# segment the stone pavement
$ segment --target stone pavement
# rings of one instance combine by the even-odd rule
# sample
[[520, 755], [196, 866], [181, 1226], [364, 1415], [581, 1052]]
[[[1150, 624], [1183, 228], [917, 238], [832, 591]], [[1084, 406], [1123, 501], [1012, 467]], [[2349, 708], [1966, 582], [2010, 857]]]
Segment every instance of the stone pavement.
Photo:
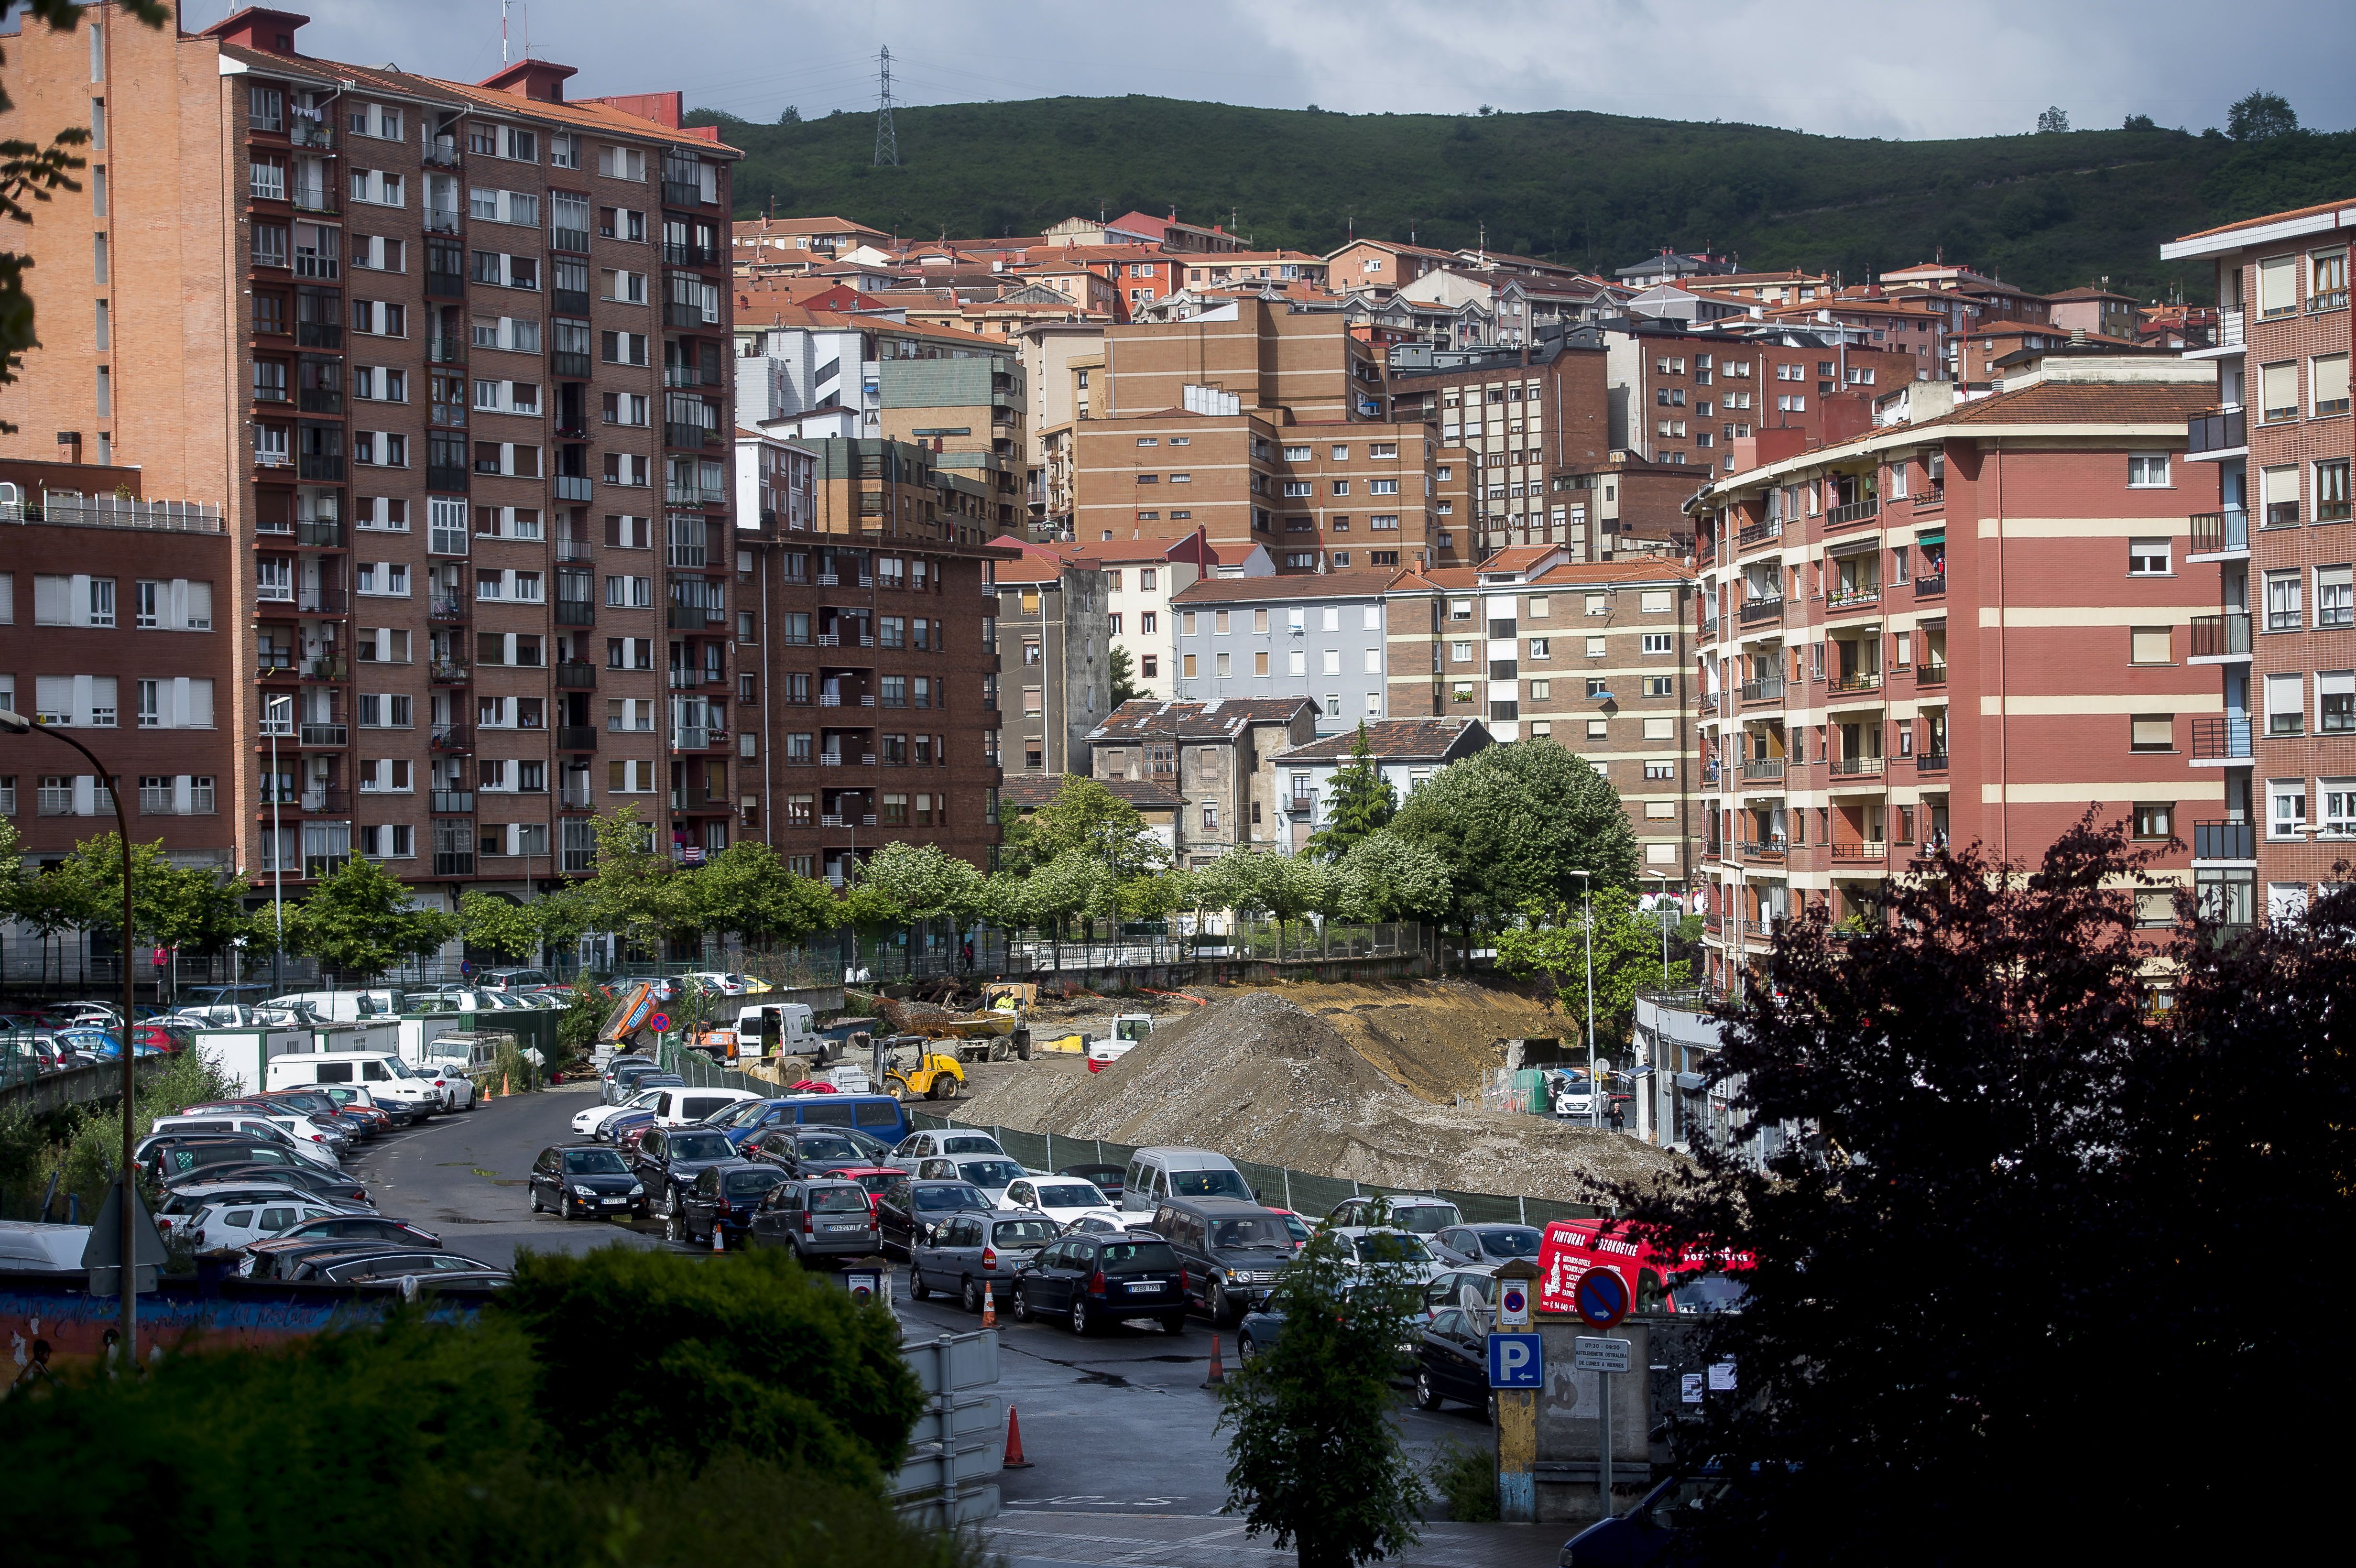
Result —
[[[1296, 1555], [1274, 1551], [1268, 1537], [1247, 1538], [1241, 1521], [1219, 1516], [1086, 1512], [1086, 1500], [1075, 1498], [1012, 1508], [981, 1528], [981, 1538], [1013, 1568], [1291, 1568]], [[1390, 1561], [1408, 1568], [1553, 1568], [1573, 1527], [1434, 1522], [1421, 1526], [1422, 1541]]]

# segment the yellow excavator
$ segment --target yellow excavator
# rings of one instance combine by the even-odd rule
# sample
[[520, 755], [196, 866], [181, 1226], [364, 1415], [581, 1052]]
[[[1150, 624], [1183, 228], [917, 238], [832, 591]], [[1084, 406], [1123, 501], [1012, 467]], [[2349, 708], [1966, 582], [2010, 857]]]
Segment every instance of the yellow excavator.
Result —
[[[901, 1035], [884, 1041], [887, 1067], [884, 1076], [885, 1089], [901, 1102], [921, 1099], [945, 1100], [960, 1093], [965, 1081], [961, 1064], [954, 1054], [933, 1050], [935, 1042], [921, 1036]], [[916, 1064], [912, 1067], [903, 1065], [903, 1049], [913, 1051]]]

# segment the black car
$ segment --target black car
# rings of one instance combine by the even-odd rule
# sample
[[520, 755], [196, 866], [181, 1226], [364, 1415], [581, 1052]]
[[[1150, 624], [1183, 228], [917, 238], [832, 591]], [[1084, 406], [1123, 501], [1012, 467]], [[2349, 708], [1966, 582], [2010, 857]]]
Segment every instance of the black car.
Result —
[[685, 1189], [680, 1202], [673, 1206], [666, 1219], [665, 1234], [671, 1241], [707, 1243], [717, 1228], [723, 1245], [734, 1246], [745, 1242], [755, 1211], [769, 1190], [788, 1179], [779, 1167], [763, 1162], [735, 1161], [704, 1168]]
[[599, 1147], [550, 1147], [537, 1156], [530, 1179], [530, 1205], [532, 1212], [552, 1212], [567, 1219], [584, 1215], [614, 1214], [644, 1215], [648, 1206], [646, 1186], [616, 1150]]
[[1116, 1208], [1122, 1198], [1126, 1168], [1119, 1165], [1093, 1164], [1077, 1164], [1060, 1168], [1055, 1174], [1088, 1180], [1098, 1188]]
[[847, 1169], [870, 1168], [873, 1158], [850, 1138], [834, 1129], [808, 1129], [789, 1126], [769, 1126], [744, 1144], [746, 1157], [774, 1162], [794, 1177], [808, 1177]]
[[374, 1205], [364, 1185], [348, 1176], [305, 1165], [222, 1163], [200, 1165], [166, 1178], [163, 1184], [167, 1191], [201, 1183], [220, 1181], [256, 1181], [293, 1187], [314, 1193], [334, 1203]]
[[1050, 1244], [1014, 1277], [1012, 1309], [1018, 1319], [1059, 1318], [1083, 1336], [1100, 1325], [1133, 1317], [1154, 1317], [1168, 1334], [1179, 1334], [1185, 1328], [1187, 1298], [1180, 1259], [1167, 1242], [1143, 1237], [1089, 1235], [1068, 1235]]
[[903, 1177], [889, 1183], [873, 1200], [883, 1252], [888, 1256], [909, 1257], [913, 1239], [921, 1230], [960, 1211], [989, 1211], [993, 1206], [977, 1188], [963, 1180], [923, 1179]]
[[374, 1215], [339, 1215], [303, 1221], [277, 1234], [275, 1240], [299, 1242], [330, 1242], [380, 1243], [409, 1250], [441, 1248], [444, 1243], [440, 1236], [403, 1221]]
[[1514, 1223], [1480, 1223], [1445, 1227], [1426, 1239], [1443, 1261], [1464, 1265], [1495, 1264], [1518, 1257], [1537, 1258], [1543, 1233], [1539, 1227]]
[[327, 1096], [338, 1106], [348, 1109], [362, 1106], [382, 1113], [392, 1127], [401, 1128], [424, 1118], [425, 1109], [417, 1103], [398, 1099], [389, 1095], [380, 1100], [356, 1086], [345, 1085], [319, 1085], [317, 1092]]
[[880, 1249], [878, 1214], [864, 1188], [856, 1182], [820, 1175], [807, 1180], [780, 1180], [768, 1190], [752, 1219], [750, 1240], [754, 1245], [790, 1248], [798, 1261], [809, 1267], [814, 1259], [872, 1255]]
[[141, 1163], [158, 1181], [166, 1184], [203, 1168], [262, 1165], [289, 1170], [316, 1168], [285, 1145], [255, 1139], [201, 1133], [166, 1136], [150, 1140]]
[[1169, 1242], [1187, 1273], [1190, 1294], [1219, 1327], [1230, 1326], [1267, 1300], [1279, 1273], [1297, 1256], [1286, 1218], [1254, 1203], [1229, 1198], [1166, 1199], [1155, 1211], [1150, 1228]]
[[319, 1238], [292, 1239], [273, 1236], [251, 1243], [244, 1249], [247, 1260], [241, 1271], [256, 1279], [291, 1280], [306, 1276], [301, 1271], [312, 1260], [347, 1258], [378, 1251], [397, 1252], [419, 1250], [413, 1247], [354, 1238]]
[[1451, 1401], [1483, 1409], [1494, 1424], [1496, 1404], [1488, 1382], [1487, 1336], [1484, 1325], [1471, 1314], [1456, 1307], [1438, 1311], [1422, 1329], [1416, 1353], [1416, 1403], [1430, 1412]]
[[420, 1285], [444, 1288], [453, 1285], [479, 1285], [509, 1283], [509, 1273], [482, 1261], [446, 1252], [386, 1249], [353, 1255], [330, 1254], [304, 1262], [294, 1277], [323, 1280], [338, 1284], [384, 1284], [414, 1277]]
[[677, 1206], [682, 1193], [706, 1168], [738, 1160], [738, 1152], [723, 1132], [699, 1128], [654, 1126], [644, 1135], [631, 1161], [632, 1173], [645, 1186], [649, 1202], [659, 1202], [660, 1211], [668, 1216]]

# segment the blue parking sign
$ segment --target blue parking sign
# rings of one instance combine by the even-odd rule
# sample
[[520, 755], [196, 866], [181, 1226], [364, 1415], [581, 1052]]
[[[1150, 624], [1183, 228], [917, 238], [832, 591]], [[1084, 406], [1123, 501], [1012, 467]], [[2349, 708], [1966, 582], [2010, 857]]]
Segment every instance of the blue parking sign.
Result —
[[1488, 1337], [1489, 1384], [1494, 1389], [1538, 1389], [1544, 1387], [1544, 1371], [1540, 1335], [1535, 1332], [1520, 1333], [1493, 1333]]

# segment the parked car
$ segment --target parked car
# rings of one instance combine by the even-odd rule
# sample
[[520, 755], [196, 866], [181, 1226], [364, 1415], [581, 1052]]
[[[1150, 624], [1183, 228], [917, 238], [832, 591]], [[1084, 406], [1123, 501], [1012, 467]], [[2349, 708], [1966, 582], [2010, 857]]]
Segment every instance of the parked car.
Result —
[[878, 1221], [881, 1249], [886, 1256], [909, 1257], [912, 1243], [927, 1227], [961, 1211], [987, 1211], [994, 1207], [979, 1189], [963, 1180], [917, 1179], [902, 1174], [873, 1200]]
[[1510, 1223], [1488, 1223], [1448, 1227], [1426, 1237], [1435, 1253], [1445, 1262], [1469, 1265], [1493, 1265], [1517, 1257], [1536, 1258], [1539, 1254], [1542, 1234], [1539, 1227]]
[[1130, 1235], [1161, 1239], [1145, 1225], [1095, 1214], [1087, 1214], [1071, 1222], [1066, 1228], [1067, 1234]]
[[[606, 1080], [602, 1097], [609, 1104], [618, 1104], [633, 1098], [641, 1085], [640, 1081], [661, 1072], [659, 1064], [649, 1061], [630, 1061], [614, 1068]], [[675, 1082], [684, 1083], [676, 1074], [665, 1075]]]
[[1125, 1176], [1120, 1202], [1126, 1211], [1152, 1211], [1160, 1202], [1172, 1198], [1224, 1198], [1256, 1203], [1258, 1199], [1229, 1159], [1213, 1151], [1181, 1146], [1159, 1146], [1136, 1149]]
[[254, 1242], [282, 1233], [303, 1221], [336, 1217], [337, 1211], [311, 1199], [280, 1199], [256, 1203], [220, 1202], [209, 1205], [190, 1217], [187, 1229], [192, 1243], [198, 1250], [241, 1249]]
[[616, 1150], [599, 1147], [561, 1147], [552, 1146], [539, 1153], [529, 1179], [529, 1201], [532, 1212], [553, 1212], [565, 1219], [586, 1215], [627, 1213], [641, 1216], [648, 1211], [647, 1186]]
[[1335, 1227], [1333, 1232], [1347, 1240], [1361, 1267], [1383, 1264], [1404, 1265], [1408, 1277], [1425, 1286], [1444, 1272], [1420, 1237], [1387, 1227]]
[[747, 1091], [727, 1088], [706, 1088], [680, 1084], [662, 1087], [652, 1106], [659, 1125], [682, 1126], [700, 1123], [736, 1103], [760, 1098]]
[[143, 1021], [134, 1026], [133, 1034], [135, 1043], [144, 1046], [151, 1046], [165, 1053], [175, 1053], [193, 1047], [196, 1038], [196, 1028], [192, 1021], [177, 1019], [163, 1019]]
[[650, 1106], [631, 1109], [604, 1124], [599, 1130], [598, 1139], [611, 1144], [626, 1155], [634, 1153], [643, 1135], [656, 1125], [653, 1110]]
[[692, 984], [708, 993], [731, 997], [747, 995], [749, 989], [743, 976], [719, 972], [691, 972], [680, 977], [682, 982]]
[[1559, 1563], [1578, 1568], [1662, 1568], [1693, 1560], [1693, 1533], [1731, 1483], [1719, 1467], [1711, 1465], [1694, 1471], [1681, 1471], [1658, 1483], [1638, 1502], [1582, 1530], [1561, 1548]]
[[861, 1184], [833, 1176], [819, 1176], [803, 1179], [783, 1179], [770, 1187], [751, 1220], [751, 1245], [790, 1248], [798, 1260], [809, 1266], [816, 1259], [872, 1255], [883, 1249], [880, 1207]]
[[766, 1162], [740, 1161], [704, 1168], [683, 1191], [681, 1200], [666, 1218], [665, 1235], [672, 1241], [708, 1243], [716, 1230], [724, 1247], [744, 1243], [755, 1214], [768, 1191], [789, 1178], [782, 1168]]
[[373, 1206], [366, 1186], [339, 1172], [325, 1172], [310, 1167], [278, 1164], [245, 1164], [216, 1162], [202, 1164], [164, 1179], [166, 1191], [183, 1190], [207, 1182], [235, 1181], [254, 1184], [278, 1184], [307, 1191], [336, 1204]]
[[547, 987], [552, 980], [545, 970], [535, 968], [501, 968], [490, 971], [483, 976], [484, 985], [499, 989], [510, 991], [530, 987]]
[[141, 1167], [164, 1184], [206, 1167], [276, 1167], [286, 1171], [318, 1168], [288, 1144], [247, 1136], [187, 1134], [146, 1139], [134, 1154]]
[[1280, 1311], [1262, 1309], [1246, 1314], [1237, 1327], [1237, 1352], [1239, 1360], [1248, 1361], [1273, 1347], [1284, 1328], [1284, 1317]]
[[1082, 1179], [1024, 1176], [1011, 1183], [1001, 1199], [1002, 1207], [1039, 1211], [1055, 1221], [1060, 1230], [1068, 1230], [1076, 1220], [1090, 1216], [1102, 1217], [1118, 1225], [1121, 1220], [1117, 1207], [1094, 1184]]
[[332, 1136], [304, 1118], [275, 1115], [259, 1110], [196, 1115], [155, 1117], [150, 1136], [134, 1155], [144, 1163], [145, 1142], [185, 1136], [212, 1136], [240, 1137], [281, 1147], [316, 1165], [331, 1169], [337, 1168], [338, 1145], [348, 1145], [350, 1140], [339, 1132]]
[[1044, 1213], [1001, 1211], [989, 1214], [965, 1213], [955, 1215], [936, 1226], [929, 1236], [919, 1234], [911, 1245], [909, 1294], [917, 1300], [926, 1300], [936, 1289], [957, 1297], [968, 1311], [981, 1312], [986, 1289], [1006, 1298], [1016, 1274], [1057, 1238], [1059, 1227]]
[[722, 1134], [691, 1127], [667, 1128], [657, 1125], [647, 1131], [631, 1159], [632, 1173], [645, 1185], [648, 1198], [667, 1217], [676, 1209], [682, 1192], [705, 1168], [736, 1160], [737, 1153]]
[[1011, 1309], [1020, 1321], [1059, 1317], [1082, 1336], [1102, 1325], [1134, 1317], [1153, 1317], [1168, 1334], [1181, 1334], [1186, 1327], [1186, 1298], [1180, 1259], [1166, 1242], [1149, 1236], [1131, 1234], [1067, 1234], [1046, 1246], [1015, 1275]]
[[599, 1069], [600, 1083], [610, 1084], [622, 1068], [632, 1066], [655, 1065], [655, 1059], [640, 1052], [622, 1052], [611, 1056]]
[[341, 1214], [356, 1211], [359, 1206], [330, 1199], [297, 1186], [263, 1180], [198, 1181], [178, 1189], [166, 1189], [152, 1212], [158, 1231], [168, 1238], [176, 1232], [191, 1230], [198, 1215], [223, 1205], [288, 1204], [328, 1209]]
[[1119, 1165], [1098, 1164], [1077, 1164], [1062, 1168], [1054, 1174], [1087, 1180], [1095, 1186], [1116, 1206], [1119, 1204], [1124, 1186], [1125, 1168]]
[[980, 1189], [991, 1206], [1001, 1206], [1006, 1189], [1024, 1174], [1022, 1166], [1003, 1156], [968, 1155], [928, 1158], [920, 1162], [915, 1174], [926, 1179], [961, 1179]]
[[940, 1129], [912, 1132], [897, 1144], [885, 1162], [915, 1174], [917, 1165], [926, 1158], [968, 1155], [991, 1156], [1006, 1158], [1005, 1151], [990, 1135], [963, 1129]]
[[601, 1103], [585, 1108], [575, 1115], [570, 1127], [576, 1136], [610, 1140], [609, 1125], [619, 1116], [641, 1111], [651, 1116], [657, 1101], [668, 1084], [645, 1086], [624, 1101]]
[[413, 1276], [421, 1285], [437, 1288], [501, 1286], [512, 1283], [512, 1275], [487, 1263], [446, 1252], [419, 1251], [378, 1251], [341, 1259], [333, 1254], [306, 1261], [296, 1273], [296, 1278], [316, 1278], [339, 1284], [389, 1283]]
[[1428, 1317], [1435, 1318], [1442, 1310], [1460, 1309], [1482, 1327], [1483, 1333], [1494, 1317], [1496, 1284], [1494, 1270], [1454, 1270], [1438, 1275], [1425, 1286], [1423, 1295]]
[[1494, 1426], [1496, 1416], [1495, 1398], [1488, 1384], [1487, 1328], [1462, 1309], [1447, 1308], [1435, 1315], [1420, 1332], [1417, 1356], [1415, 1392], [1416, 1404], [1427, 1411], [1439, 1410], [1445, 1402], [1452, 1401], [1483, 1410]]
[[892, 1168], [868, 1164], [831, 1169], [827, 1174], [838, 1179], [856, 1181], [866, 1190], [872, 1200], [894, 1180], [903, 1179], [905, 1173]]
[[1386, 1227], [1430, 1237], [1441, 1231], [1463, 1225], [1462, 1213], [1455, 1204], [1436, 1198], [1409, 1194], [1370, 1194], [1344, 1200], [1329, 1215], [1325, 1223], [1335, 1228], [1376, 1226], [1378, 1211], [1387, 1215], [1378, 1222]]
[[444, 1243], [439, 1235], [402, 1220], [369, 1214], [337, 1213], [304, 1220], [280, 1232], [278, 1240], [294, 1242], [309, 1241], [381, 1243], [411, 1250], [441, 1248]]
[[1187, 1274], [1189, 1296], [1209, 1315], [1215, 1326], [1230, 1327], [1266, 1301], [1280, 1271], [1293, 1262], [1296, 1249], [1281, 1217], [1255, 1203], [1221, 1197], [1166, 1200], [1152, 1212], [1151, 1230], [1167, 1241]]
[[796, 1178], [868, 1168], [872, 1160], [849, 1139], [830, 1130], [804, 1128], [790, 1125], [763, 1130], [742, 1146], [745, 1157], [773, 1162]]
[[416, 1250], [386, 1243], [349, 1238], [281, 1237], [262, 1240], [249, 1246], [239, 1272], [254, 1279], [291, 1280], [299, 1276], [303, 1265], [310, 1260], [323, 1258], [344, 1259], [374, 1251], [399, 1251]]

